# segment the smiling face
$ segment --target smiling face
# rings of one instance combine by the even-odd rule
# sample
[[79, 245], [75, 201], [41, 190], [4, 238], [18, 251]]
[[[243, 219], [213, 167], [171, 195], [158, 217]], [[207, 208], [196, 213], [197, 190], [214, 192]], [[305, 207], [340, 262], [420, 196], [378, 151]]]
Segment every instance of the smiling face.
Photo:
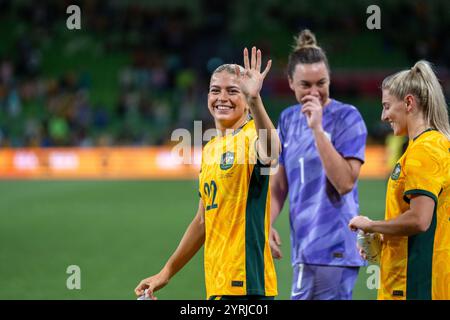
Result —
[[217, 129], [221, 130], [228, 129], [237, 129], [246, 119], [248, 112], [248, 104], [245, 96], [240, 88], [236, 75], [232, 74], [225, 70], [212, 74], [208, 96], [208, 108], [215, 120]]
[[297, 100], [300, 104], [302, 99], [305, 95], [311, 95], [319, 98], [322, 106], [325, 106], [329, 101], [329, 91], [330, 79], [328, 70], [324, 62], [318, 62], [316, 63], [308, 64], [298, 63], [295, 68], [294, 72], [292, 73], [292, 77], [289, 77], [289, 86], [294, 92]]
[[389, 122], [396, 136], [408, 134], [407, 123], [407, 111], [405, 102], [396, 98], [395, 96], [391, 95], [387, 89], [382, 90], [382, 104], [383, 108], [381, 118], [382, 121]]

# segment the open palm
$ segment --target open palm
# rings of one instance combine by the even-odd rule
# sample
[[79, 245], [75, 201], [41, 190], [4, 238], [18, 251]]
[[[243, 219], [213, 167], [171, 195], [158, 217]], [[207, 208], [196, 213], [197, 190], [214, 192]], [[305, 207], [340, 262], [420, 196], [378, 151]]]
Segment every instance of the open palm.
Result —
[[269, 60], [265, 69], [261, 74], [261, 62], [262, 64], [261, 50], [255, 48], [257, 47], [252, 47], [251, 59], [249, 59], [249, 55], [247, 47], [244, 50], [244, 69], [242, 72], [236, 64], [236, 74], [240, 80], [241, 86], [241, 90], [250, 98], [258, 96], [261, 90], [263, 82], [266, 76], [270, 69], [272, 62], [273, 61]]

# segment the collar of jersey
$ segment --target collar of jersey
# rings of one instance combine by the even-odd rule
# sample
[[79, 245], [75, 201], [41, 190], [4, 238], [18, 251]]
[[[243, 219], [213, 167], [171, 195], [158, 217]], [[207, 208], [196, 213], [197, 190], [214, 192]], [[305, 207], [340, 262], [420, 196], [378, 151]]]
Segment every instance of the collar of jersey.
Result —
[[425, 130], [419, 134], [415, 137], [414, 136], [413, 141], [416, 141], [419, 137], [428, 132], [433, 131], [437, 131], [437, 130], [433, 128], [429, 128]]
[[[251, 115], [249, 113], [246, 120], [239, 128], [235, 129], [231, 135], [232, 136], [234, 136], [242, 130], [250, 121], [251, 120], [253, 119]], [[223, 137], [227, 136], [226, 134], [225, 136], [221, 136]]]

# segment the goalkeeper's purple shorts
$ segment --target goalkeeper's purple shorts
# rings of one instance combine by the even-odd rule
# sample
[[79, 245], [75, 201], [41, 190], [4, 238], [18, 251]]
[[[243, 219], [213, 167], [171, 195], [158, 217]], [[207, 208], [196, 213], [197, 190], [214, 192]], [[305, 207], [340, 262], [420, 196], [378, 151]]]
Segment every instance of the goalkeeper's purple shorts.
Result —
[[291, 300], [351, 300], [352, 296], [353, 288], [358, 277], [359, 267], [350, 267], [328, 266], [318, 265], [298, 264], [294, 266], [294, 271], [291, 295]]

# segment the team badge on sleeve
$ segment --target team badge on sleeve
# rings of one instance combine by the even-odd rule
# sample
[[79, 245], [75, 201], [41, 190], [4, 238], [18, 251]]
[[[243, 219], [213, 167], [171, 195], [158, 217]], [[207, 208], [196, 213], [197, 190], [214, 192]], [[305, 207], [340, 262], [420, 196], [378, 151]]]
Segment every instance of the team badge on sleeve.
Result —
[[397, 163], [391, 175], [391, 179], [393, 180], [397, 180], [399, 178], [401, 171], [401, 167], [400, 163]]

